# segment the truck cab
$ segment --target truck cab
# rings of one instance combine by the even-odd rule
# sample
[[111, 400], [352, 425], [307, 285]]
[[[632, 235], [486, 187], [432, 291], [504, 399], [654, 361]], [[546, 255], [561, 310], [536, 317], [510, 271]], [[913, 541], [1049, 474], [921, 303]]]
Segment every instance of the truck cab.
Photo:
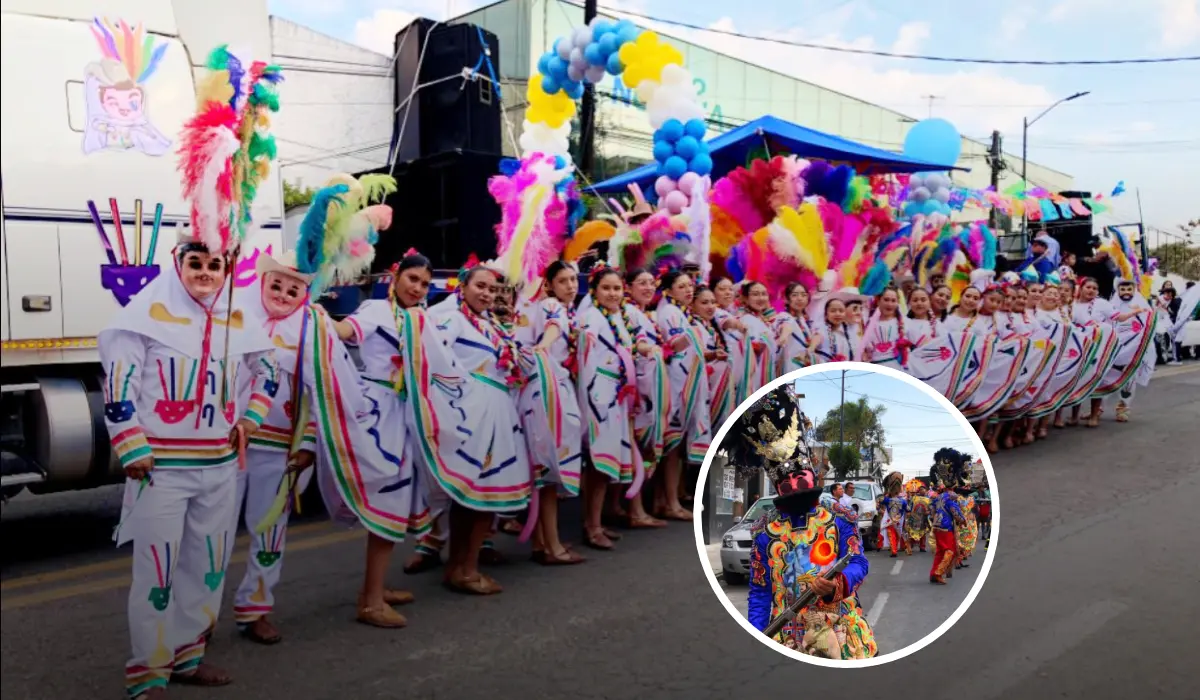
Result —
[[[115, 311], [158, 274], [173, 274], [173, 249], [178, 228], [189, 219], [177, 171], [177, 138], [184, 123], [195, 111], [195, 83], [209, 51], [225, 41], [270, 59], [270, 34], [265, 2], [117, 0], [82, 3], [65, 0], [4, 0], [1, 42], [2, 68], [0, 126], [0, 273], [0, 492], [6, 497], [25, 487], [37, 493], [93, 487], [122, 480], [102, 418], [103, 394], [96, 339]], [[244, 287], [253, 281], [254, 257], [269, 246], [281, 251], [282, 188], [275, 173], [260, 192], [254, 215], [259, 229], [244, 248], [235, 283]]]

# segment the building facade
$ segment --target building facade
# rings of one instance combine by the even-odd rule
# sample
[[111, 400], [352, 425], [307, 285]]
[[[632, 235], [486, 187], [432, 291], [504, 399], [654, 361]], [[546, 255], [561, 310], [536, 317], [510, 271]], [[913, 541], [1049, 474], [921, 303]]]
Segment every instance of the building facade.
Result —
[[[909, 127], [919, 119], [694, 44], [661, 34], [662, 38], [680, 50], [695, 80], [712, 132], [721, 132], [768, 114], [805, 126], [886, 150], [901, 151]], [[513, 136], [504, 140], [507, 155], [517, 152], [514, 141], [524, 120], [526, 86], [541, 54], [551, 49], [556, 38], [583, 24], [583, 6], [560, 0], [504, 0], [452, 20], [480, 25], [499, 36], [501, 58], [499, 68], [503, 85], [504, 115]], [[596, 136], [597, 178], [612, 177], [651, 160], [652, 130], [632, 88], [610, 75], [597, 88]], [[955, 172], [952, 177], [959, 186], [982, 189], [990, 185], [990, 171], [984, 158], [989, 144], [964, 137], [959, 166], [971, 172]], [[1028, 181], [1051, 191], [1073, 190], [1074, 177], [1032, 162], [1028, 164]], [[1004, 171], [1000, 182], [1001, 190], [1019, 179], [1016, 172]], [[1019, 163], [1020, 156], [1008, 156], [1009, 163]]]

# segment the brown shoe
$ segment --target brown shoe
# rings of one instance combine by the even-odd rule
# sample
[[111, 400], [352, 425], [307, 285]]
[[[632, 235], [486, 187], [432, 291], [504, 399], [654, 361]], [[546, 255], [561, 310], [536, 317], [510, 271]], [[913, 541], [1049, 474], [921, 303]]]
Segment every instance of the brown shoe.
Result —
[[392, 606], [407, 605], [412, 603], [416, 600], [414, 594], [408, 591], [393, 589], [384, 589], [383, 598], [387, 604]]
[[356, 619], [360, 623], [375, 627], [387, 629], [399, 629], [407, 626], [407, 621], [405, 617], [390, 606], [374, 607], [360, 605]]
[[273, 645], [282, 642], [282, 637], [278, 630], [265, 615], [247, 624], [240, 629], [241, 635], [247, 639], [256, 643], [264, 645]]
[[203, 662], [197, 667], [188, 673], [172, 674], [170, 682], [175, 684], [203, 687], [218, 687], [228, 685], [233, 682], [231, 676], [224, 670]]

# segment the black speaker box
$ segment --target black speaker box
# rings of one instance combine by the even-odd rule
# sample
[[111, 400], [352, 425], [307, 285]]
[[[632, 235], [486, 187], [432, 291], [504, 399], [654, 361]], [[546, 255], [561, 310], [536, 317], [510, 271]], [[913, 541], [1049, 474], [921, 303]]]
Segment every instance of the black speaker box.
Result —
[[[1093, 250], [1089, 242], [1093, 235], [1093, 219], [1090, 215], [1086, 217], [1078, 217], [1047, 222], [1040, 222], [1040, 228], [1058, 241], [1063, 253], [1071, 252], [1075, 254], [1080, 261], [1092, 254]], [[1084, 199], [1093, 196], [1088, 192], [1065, 191], [1060, 193], [1063, 197]]]
[[[396, 111], [393, 132], [393, 148], [398, 152], [394, 162], [406, 162], [419, 158], [457, 150], [500, 154], [502, 150], [501, 129], [501, 102], [496, 87], [490, 80], [495, 70], [495, 79], [499, 79], [499, 45], [497, 36], [472, 24], [435, 25], [432, 20], [418, 18], [396, 35], [395, 48], [396, 55], [394, 101]], [[465, 81], [460, 77], [465, 69], [475, 69], [481, 74], [478, 79]], [[419, 87], [410, 104], [405, 104], [413, 90]]]
[[481, 261], [493, 258], [496, 253], [495, 227], [500, 220], [500, 209], [488, 191], [487, 180], [500, 172], [501, 155], [464, 151], [452, 151], [397, 165], [392, 174], [397, 179], [398, 191], [386, 200], [394, 212], [392, 228], [381, 234], [372, 271], [381, 273], [402, 257], [409, 248], [415, 248], [429, 259], [437, 269], [458, 269], [473, 252]]

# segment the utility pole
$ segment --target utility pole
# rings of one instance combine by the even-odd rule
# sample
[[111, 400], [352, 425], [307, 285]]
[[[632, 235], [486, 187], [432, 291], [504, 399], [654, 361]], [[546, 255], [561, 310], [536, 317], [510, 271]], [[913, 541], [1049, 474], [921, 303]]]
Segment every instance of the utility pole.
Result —
[[[580, 149], [579, 170], [586, 180], [592, 177], [594, 158], [594, 127], [596, 103], [595, 86], [585, 82], [580, 115]], [[589, 25], [598, 16], [598, 0], [585, 0], [584, 7], [584, 23]]]
[[839, 407], [839, 428], [840, 432], [839, 439], [839, 448], [844, 451], [845, 447], [844, 438], [844, 412], [845, 390], [845, 382], [846, 370], [842, 370], [841, 377], [841, 401]]
[[930, 95], [925, 95], [921, 97], [928, 100], [929, 104], [928, 113], [930, 118], [934, 117], [933, 116], [933, 109], [934, 101], [938, 99], [942, 99], [942, 96]]
[[[1005, 167], [1002, 156], [1002, 138], [999, 130], [993, 130], [991, 144], [988, 155], [988, 161], [991, 171], [990, 185], [993, 191], [999, 192], [1000, 175]], [[999, 214], [994, 206], [989, 213], [989, 225], [994, 231], [998, 228]]]

